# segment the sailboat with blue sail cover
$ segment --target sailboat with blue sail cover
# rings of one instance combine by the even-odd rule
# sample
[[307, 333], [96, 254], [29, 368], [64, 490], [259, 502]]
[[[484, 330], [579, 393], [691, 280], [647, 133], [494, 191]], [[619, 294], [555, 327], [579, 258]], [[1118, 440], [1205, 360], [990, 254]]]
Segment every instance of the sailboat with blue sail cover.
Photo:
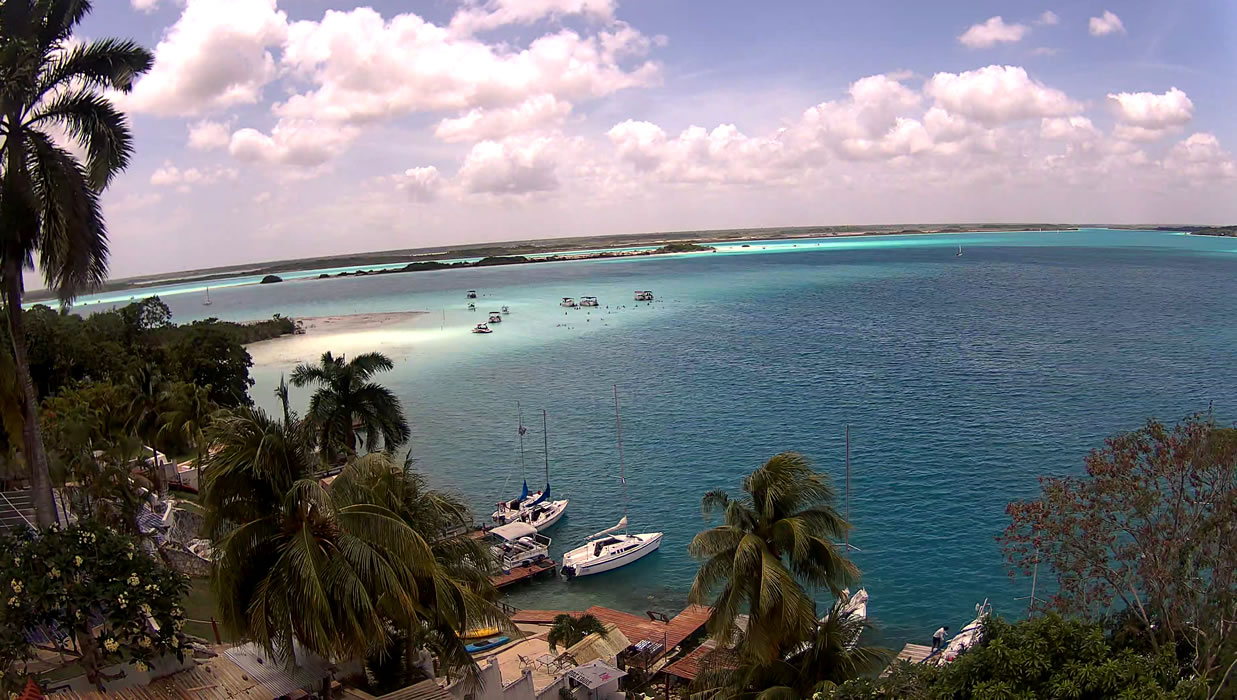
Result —
[[[568, 503], [568, 499], [552, 500], [549, 471], [547, 416], [543, 409], [543, 435], [545, 451], [545, 485], [542, 490], [530, 493], [526, 477], [524, 478], [521, 495], [517, 498], [498, 503], [496, 511], [492, 515], [492, 520], [499, 526], [519, 521], [528, 523], [541, 532], [551, 527], [559, 521], [565, 513]], [[517, 404], [522, 472], [524, 468], [523, 438], [527, 431], [522, 422], [522, 414]]]

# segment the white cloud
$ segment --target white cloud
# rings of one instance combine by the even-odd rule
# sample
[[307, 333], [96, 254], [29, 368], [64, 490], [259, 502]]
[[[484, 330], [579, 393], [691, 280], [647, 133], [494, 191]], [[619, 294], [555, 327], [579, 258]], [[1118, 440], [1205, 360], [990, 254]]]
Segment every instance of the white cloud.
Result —
[[229, 143], [231, 137], [229, 124], [208, 120], [202, 120], [188, 125], [189, 135], [187, 147], [196, 150], [212, 150], [226, 147]]
[[275, 60], [267, 48], [282, 42], [287, 30], [287, 14], [276, 9], [276, 0], [187, 0], [182, 16], [166, 33], [155, 49], [155, 63], [151, 71], [137, 82], [132, 94], [117, 98], [126, 109], [160, 115], [193, 115], [215, 108], [259, 102], [263, 87], [276, 76]]
[[1030, 78], [1023, 67], [990, 65], [986, 67], [958, 74], [944, 72], [935, 74], [925, 85], [924, 92], [947, 110], [990, 125], [1032, 118], [1063, 116], [1078, 112], [1082, 107], [1061, 91], [1047, 86]]
[[1116, 112], [1117, 118], [1123, 123], [1148, 129], [1164, 129], [1170, 127], [1183, 125], [1192, 119], [1194, 106], [1187, 93], [1173, 86], [1162, 95], [1149, 92], [1129, 93], [1109, 93], [1107, 99]]
[[153, 172], [149, 181], [152, 186], [181, 186], [181, 191], [187, 191], [187, 186], [201, 184], [212, 184], [221, 180], [235, 180], [239, 174], [235, 168], [218, 167], [202, 169], [196, 168], [181, 169], [169, 162], [165, 162], [162, 166]]
[[1018, 42], [1030, 32], [1030, 28], [1022, 23], [1006, 24], [1001, 16], [994, 16], [984, 22], [971, 26], [968, 30], [958, 37], [958, 41], [969, 48], [988, 48], [1000, 43], [1009, 43]]
[[296, 94], [274, 108], [279, 117], [295, 119], [312, 118], [354, 123], [424, 111], [465, 110], [516, 105], [533, 96], [548, 94], [564, 100], [598, 98], [624, 89], [651, 84], [659, 78], [658, 64], [640, 60], [629, 68], [624, 63], [631, 53], [646, 50], [649, 40], [625, 25], [587, 37], [566, 29], [537, 38], [522, 50], [459, 37], [412, 14], [397, 15], [388, 21], [370, 8], [360, 8], [347, 12], [328, 11], [321, 22], [297, 22], [292, 25], [282, 63], [297, 75], [307, 78], [316, 86], [313, 90]]
[[269, 135], [251, 128], [243, 128], [232, 134], [228, 151], [238, 159], [251, 162], [261, 162], [304, 167], [318, 166], [339, 155], [353, 142], [360, 132], [358, 128], [317, 122], [310, 120], [284, 120], [275, 126]]
[[607, 133], [619, 159], [632, 165], [639, 171], [650, 172], [664, 181], [694, 183], [765, 183], [779, 178], [774, 166], [781, 153], [782, 145], [777, 139], [754, 138], [741, 134], [734, 125], [720, 125], [711, 130], [693, 125], [670, 140], [661, 128], [649, 122], [627, 120], [611, 128]]
[[553, 95], [545, 94], [532, 97], [513, 107], [494, 109], [474, 108], [461, 117], [442, 120], [435, 129], [435, 135], [441, 140], [448, 142], [474, 142], [482, 140], [496, 140], [512, 134], [524, 133], [561, 125], [573, 108], [570, 103], [558, 99]]
[[135, 9], [146, 13], [150, 13], [157, 9], [160, 0], [130, 0], [131, 6]]
[[555, 190], [559, 187], [554, 139], [548, 137], [506, 139], [502, 141], [483, 141], [474, 145], [467, 155], [457, 175], [458, 183], [469, 193], [504, 195], [518, 195]]
[[1174, 145], [1163, 162], [1165, 168], [1193, 179], [1225, 179], [1237, 177], [1237, 166], [1234, 162], [1232, 154], [1222, 148], [1217, 138], [1212, 133], [1198, 132]]
[[1122, 22], [1118, 16], [1111, 11], [1105, 10], [1101, 17], [1091, 17], [1089, 21], [1089, 30], [1091, 35], [1098, 37], [1118, 33], [1124, 34], [1126, 30]]
[[1051, 141], [1059, 141], [1075, 143], [1089, 142], [1098, 139], [1101, 134], [1089, 118], [1082, 116], [1072, 116], [1067, 118], [1062, 117], [1050, 118], [1042, 118], [1041, 123], [1040, 134], [1041, 138]]
[[425, 166], [407, 169], [403, 174], [394, 177], [397, 189], [406, 194], [411, 201], [418, 202], [427, 202], [436, 198], [444, 185], [444, 180], [435, 166]]
[[1036, 19], [1034, 23], [1041, 26], [1054, 26], [1059, 24], [1059, 18], [1057, 14], [1050, 10], [1046, 10]]
[[461, 8], [451, 20], [450, 29], [458, 33], [467, 34], [494, 29], [504, 25], [528, 25], [545, 18], [557, 18], [574, 15], [598, 22], [609, 22], [614, 20], [615, 4], [612, 0], [492, 0], [481, 6]]

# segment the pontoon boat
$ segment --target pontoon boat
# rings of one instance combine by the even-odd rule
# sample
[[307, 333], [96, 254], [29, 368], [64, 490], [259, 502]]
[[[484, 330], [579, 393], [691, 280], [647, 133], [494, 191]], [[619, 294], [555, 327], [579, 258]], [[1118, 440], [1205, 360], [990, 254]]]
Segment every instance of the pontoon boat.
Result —
[[498, 323], [503, 321], [502, 317], [500, 313], [496, 311], [490, 311], [489, 316], [488, 323]]
[[579, 305], [582, 307], [598, 307], [599, 305], [597, 298], [592, 296], [585, 296], [582, 297]]
[[485, 334], [492, 333], [494, 330], [490, 329], [486, 323], [481, 323], [472, 329], [472, 333]]
[[487, 538], [491, 544], [490, 550], [498, 564], [506, 571], [538, 562], [549, 557], [548, 550], [552, 541], [549, 537], [539, 534], [535, 527], [525, 522], [515, 522], [489, 530]]
[[560, 303], [560, 306], [563, 307], [574, 308], [578, 306], [574, 300], [569, 297], [564, 297]]
[[477, 298], [477, 292], [474, 290], [468, 290], [466, 293], [466, 298], [470, 299], [474, 299]]

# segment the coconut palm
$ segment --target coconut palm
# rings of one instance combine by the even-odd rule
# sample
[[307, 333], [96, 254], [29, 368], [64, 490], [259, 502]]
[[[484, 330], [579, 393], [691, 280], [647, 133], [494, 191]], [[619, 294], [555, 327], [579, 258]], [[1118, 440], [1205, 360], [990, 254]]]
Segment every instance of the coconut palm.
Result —
[[803, 640], [816, 623], [815, 605], [803, 585], [828, 588], [835, 596], [858, 575], [856, 567], [838, 551], [836, 544], [850, 526], [834, 507], [835, 493], [826, 475], [814, 471], [806, 458], [796, 453], [780, 453], [742, 480], [743, 495], [735, 499], [718, 489], [703, 496], [702, 509], [707, 518], [715, 511], [721, 511], [724, 523], [698, 534], [689, 545], [689, 554], [703, 560], [690, 592], [690, 601], [703, 604], [714, 589], [721, 588], [713, 602], [707, 630], [714, 639], [731, 640], [738, 633], [737, 616], [748, 611], [744, 653], [759, 662], [772, 662], [785, 639]]
[[166, 486], [163, 466], [159, 462], [159, 455], [157, 445], [163, 424], [163, 417], [169, 401], [167, 385], [158, 367], [151, 362], [136, 367], [129, 377], [129, 386], [132, 391], [132, 398], [126, 409], [127, 427], [134, 434], [146, 441], [151, 453], [150, 473], [155, 486], [160, 494], [166, 492]]
[[191, 383], [179, 383], [169, 393], [170, 408], [159, 417], [160, 424], [159, 435], [165, 439], [177, 434], [195, 449], [196, 455], [195, 467], [197, 488], [201, 489], [201, 467], [204, 448], [206, 444], [205, 432], [212, 414], [219, 408], [210, 399], [210, 387], [200, 387]]
[[346, 361], [344, 357], [335, 357], [328, 351], [322, 355], [317, 365], [299, 363], [291, 375], [292, 385], [299, 387], [314, 385], [318, 387], [311, 399], [306, 418], [318, 431], [320, 445], [329, 460], [355, 453], [357, 446], [357, 427], [364, 433], [366, 451], [376, 451], [380, 444], [387, 450], [394, 450], [407, 441], [410, 431], [400, 400], [388, 389], [370, 380], [375, 374], [393, 369], [394, 363], [382, 353], [364, 353]]
[[[414, 497], [385, 455], [373, 455], [348, 465], [328, 488], [312, 476], [316, 465], [309, 425], [284, 423], [251, 406], [218, 415], [208, 434], [217, 450], [207, 458], [203, 504], [207, 511], [207, 528], [217, 545], [213, 585], [219, 604], [219, 617], [235, 635], [251, 639], [284, 659], [291, 658], [293, 640], [327, 658], [348, 659], [391, 647], [394, 638], [405, 634], [418, 649], [427, 645], [439, 652], [444, 665], [463, 664], [476, 670], [456, 631], [480, 624], [496, 625], [502, 615], [468, 579], [461, 583], [440, 560], [453, 550], [435, 549], [442, 530], [433, 520], [417, 524], [432, 535], [424, 535], [406, 519], [427, 511], [429, 496]], [[484, 552], [473, 553], [484, 566]]]
[[722, 648], [706, 657], [694, 686], [696, 697], [723, 700], [753, 699], [758, 700], [797, 700], [823, 694], [848, 680], [874, 674], [886, 665], [893, 656], [889, 649], [859, 645], [862, 633], [871, 626], [866, 620], [842, 614], [843, 601], [839, 599], [824, 619], [814, 625], [803, 639], [784, 638], [772, 660], [757, 660], [745, 654], [746, 643], [742, 633], [733, 648]]
[[554, 618], [551, 628], [547, 636], [547, 641], [551, 650], [555, 650], [560, 645], [566, 648], [570, 648], [581, 641], [590, 634], [596, 633], [604, 637], [607, 633], [603, 623], [593, 615], [587, 614], [577, 617], [567, 614], [560, 614]]
[[[48, 286], [65, 302], [106, 278], [107, 269], [107, 234], [99, 194], [127, 164], [133, 149], [127, 120], [103, 94], [105, 90], [130, 91], [135, 77], [148, 70], [154, 61], [150, 52], [128, 40], [104, 39], [76, 44], [73, 31], [91, 9], [90, 0], [4, 0], [0, 5], [0, 158], [0, 288], [6, 305], [16, 374], [22, 394], [24, 456], [30, 468], [38, 525], [47, 526], [55, 519], [48, 462], [38, 424], [38, 399], [31, 379], [22, 324], [23, 272], [37, 266]], [[54, 133], [64, 135], [85, 153], [85, 162], [53, 140]]]

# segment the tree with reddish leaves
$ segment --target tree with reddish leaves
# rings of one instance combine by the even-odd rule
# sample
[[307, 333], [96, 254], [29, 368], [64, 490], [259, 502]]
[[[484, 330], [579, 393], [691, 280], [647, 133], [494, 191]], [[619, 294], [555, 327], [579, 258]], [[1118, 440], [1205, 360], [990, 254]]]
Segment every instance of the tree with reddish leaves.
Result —
[[1056, 590], [1038, 607], [1095, 618], [1115, 614], [1125, 617], [1150, 650], [1173, 649], [1181, 660], [1184, 674], [1203, 681], [1217, 693], [1233, 678], [1237, 641], [1237, 430], [1217, 426], [1210, 415], [1194, 415], [1173, 428], [1152, 420], [1138, 430], [1112, 437], [1087, 456], [1085, 476], [1040, 478], [1041, 493], [1037, 499], [1008, 504], [1011, 522], [999, 539], [1013, 575], [1029, 576], [1038, 562], [1056, 574]]

